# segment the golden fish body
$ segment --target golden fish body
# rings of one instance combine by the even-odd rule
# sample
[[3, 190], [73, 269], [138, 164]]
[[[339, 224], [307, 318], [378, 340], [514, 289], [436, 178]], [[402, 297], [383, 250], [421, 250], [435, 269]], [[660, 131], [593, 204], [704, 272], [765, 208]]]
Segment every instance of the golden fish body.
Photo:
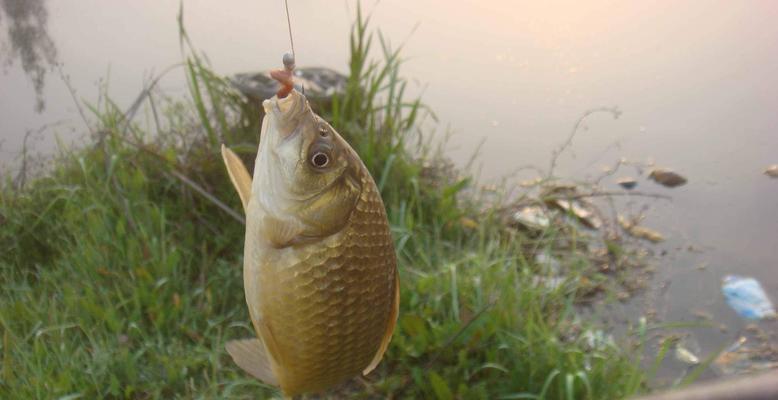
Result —
[[360, 373], [367, 373], [378, 364], [389, 342], [396, 321], [399, 302], [399, 285], [393, 244], [383, 203], [374, 181], [357, 155], [332, 127], [312, 112], [303, 95], [294, 91], [281, 100], [275, 97], [262, 103], [266, 111], [250, 194], [246, 193], [248, 174], [234, 161], [238, 159], [227, 150], [223, 151], [230, 175], [241, 195], [247, 213], [244, 255], [244, 282], [247, 305], [259, 340], [245, 340], [228, 343], [227, 348], [236, 363], [266, 383], [278, 385], [286, 395], [322, 391]]

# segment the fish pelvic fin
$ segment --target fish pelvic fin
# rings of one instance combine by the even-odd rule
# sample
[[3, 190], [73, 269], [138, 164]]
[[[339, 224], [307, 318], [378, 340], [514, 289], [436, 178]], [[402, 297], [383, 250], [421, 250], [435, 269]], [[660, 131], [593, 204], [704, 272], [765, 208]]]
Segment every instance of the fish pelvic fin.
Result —
[[393, 307], [388, 320], [387, 329], [378, 350], [370, 364], [363, 370], [363, 375], [367, 375], [378, 366], [390, 342], [395, 328], [399, 313], [400, 297], [400, 283], [398, 270], [395, 270], [395, 289]]
[[279, 385], [278, 380], [271, 367], [271, 362], [263, 344], [259, 339], [254, 338], [248, 339], [233, 340], [226, 343], [226, 349], [236, 364], [251, 375], [267, 384], [275, 386]]
[[247, 208], [249, 200], [251, 196], [252, 179], [247, 169], [239, 157], [231, 150], [222, 143], [221, 150], [222, 156], [231, 181], [237, 192], [241, 200], [245, 212]]

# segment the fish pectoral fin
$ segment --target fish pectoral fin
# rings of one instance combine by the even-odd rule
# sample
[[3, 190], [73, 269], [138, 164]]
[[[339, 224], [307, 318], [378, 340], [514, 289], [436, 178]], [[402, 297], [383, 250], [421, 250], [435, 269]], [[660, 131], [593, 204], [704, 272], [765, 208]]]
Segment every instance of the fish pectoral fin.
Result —
[[367, 375], [378, 366], [390, 342], [395, 328], [399, 313], [400, 297], [400, 286], [399, 273], [396, 269], [395, 278], [395, 289], [393, 307], [388, 319], [387, 329], [378, 350], [370, 364], [363, 370], [363, 375]]
[[233, 340], [226, 343], [226, 349], [236, 364], [251, 375], [260, 380], [266, 383], [274, 386], [278, 386], [278, 380], [271, 367], [271, 362], [269, 357], [261, 340], [255, 338], [253, 339], [247, 339]]
[[249, 200], [251, 196], [252, 179], [247, 169], [239, 157], [222, 143], [221, 149], [221, 153], [231, 181], [239, 195], [245, 212], [247, 208]]
[[270, 215], [266, 215], [262, 217], [262, 233], [275, 248], [283, 248], [298, 243], [305, 242], [304, 234], [306, 227], [301, 223], [295, 220], [284, 219], [280, 219]]

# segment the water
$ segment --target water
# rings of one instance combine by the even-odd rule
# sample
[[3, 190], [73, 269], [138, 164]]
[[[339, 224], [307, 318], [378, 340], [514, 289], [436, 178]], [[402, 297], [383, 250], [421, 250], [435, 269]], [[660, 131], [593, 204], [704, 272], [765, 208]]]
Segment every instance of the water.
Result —
[[[631, 206], [651, 205], [645, 224], [661, 231], [670, 240], [655, 247], [658, 267], [657, 283], [671, 282], [664, 295], [641, 298], [643, 308], [655, 308], [665, 320], [692, 321], [696, 310], [712, 314], [715, 323], [728, 326], [726, 334], [716, 329], [693, 329], [703, 356], [733, 339], [745, 323], [727, 307], [720, 292], [720, 278], [729, 273], [754, 276], [761, 281], [769, 295], [778, 301], [778, 182], [760, 174], [769, 164], [778, 163], [778, 111], [778, 5], [773, 2], [687, 2], [657, 6], [648, 2], [527, 3], [504, 0], [446, 2], [426, 0], [400, 0], [365, 6], [373, 13], [372, 21], [395, 45], [405, 41], [406, 74], [417, 82], [415, 88], [440, 117], [441, 126], [453, 132], [447, 153], [463, 163], [484, 138], [479, 160], [483, 179], [500, 178], [526, 163], [546, 167], [552, 150], [564, 140], [580, 113], [597, 106], [618, 106], [624, 113], [617, 121], [604, 114], [593, 116], [560, 160], [558, 174], [582, 178], [597, 176], [604, 165], [612, 165], [621, 157], [672, 167], [689, 177], [688, 185], [670, 191], [641, 179], [640, 190], [672, 195], [671, 203], [636, 198]], [[149, 75], [180, 61], [176, 16], [178, 1], [138, 0], [131, 2], [81, 1], [48, 3], [48, 31], [56, 43], [59, 62], [80, 99], [95, 100], [101, 84], [108, 84], [115, 101], [128, 107]], [[219, 3], [202, 0], [184, 1], [186, 25], [195, 44], [207, 54], [216, 72], [227, 74], [277, 67], [289, 44], [282, 2], [237, 0]], [[60, 123], [43, 134], [35, 149], [49, 153], [56, 146], [55, 134], [64, 142], [75, 140], [85, 127], [58, 72], [48, 73], [45, 90], [46, 110], [35, 114], [35, 90], [17, 64], [0, 77], [0, 161], [8, 166], [21, 147], [24, 133], [52, 122]], [[293, 1], [291, 9], [298, 65], [324, 65], [346, 72], [347, 37], [355, 2]], [[186, 93], [181, 72], [174, 72], [161, 82], [168, 93]], [[531, 173], [517, 176], [509, 182], [532, 177]], [[637, 314], [623, 317], [633, 323]]]

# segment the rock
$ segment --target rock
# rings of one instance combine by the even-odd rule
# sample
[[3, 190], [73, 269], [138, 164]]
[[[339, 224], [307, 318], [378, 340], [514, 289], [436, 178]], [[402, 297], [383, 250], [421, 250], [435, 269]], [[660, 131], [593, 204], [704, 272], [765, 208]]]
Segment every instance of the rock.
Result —
[[772, 178], [778, 178], [778, 164], [774, 164], [769, 166], [768, 167], [763, 173]]
[[629, 190], [634, 189], [637, 185], [638, 184], [637, 180], [631, 177], [621, 177], [615, 182], [623, 188], [627, 190]]
[[[322, 67], [302, 67], [294, 70], [295, 89], [304, 93], [309, 100], [330, 100], [334, 94], [344, 92], [349, 77], [331, 69]], [[274, 96], [279, 87], [279, 83], [270, 77], [270, 71], [246, 73], [236, 74], [230, 82], [245, 96], [251, 100], [260, 102]]]
[[677, 187], [683, 185], [687, 183], [687, 179], [675, 172], [669, 169], [661, 168], [654, 168], [649, 174], [649, 178], [662, 185], [666, 187], [672, 188]]

